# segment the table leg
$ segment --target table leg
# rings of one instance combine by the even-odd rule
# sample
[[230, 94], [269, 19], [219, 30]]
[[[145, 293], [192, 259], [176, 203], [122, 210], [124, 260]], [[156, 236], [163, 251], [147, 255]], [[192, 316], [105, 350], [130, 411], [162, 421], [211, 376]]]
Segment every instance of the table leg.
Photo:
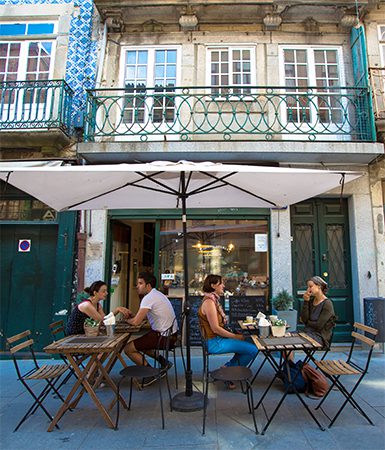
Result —
[[[78, 366], [74, 368], [79, 377], [81, 377], [81, 383], [85, 391], [87, 391], [101, 413], [106, 422], [109, 427], [114, 428], [115, 426], [110, 416], [105, 408], [97, 396], [93, 388], [89, 382], [86, 374], [82, 373]], [[102, 358], [99, 359], [98, 354], [93, 354], [90, 361], [88, 365], [87, 363], [86, 369], [90, 370], [91, 367], [94, 363], [102, 372], [106, 372], [102, 364]], [[113, 383], [108, 374], [104, 373], [106, 379], [109, 384]], [[68, 358], [72, 364], [74, 359], [68, 354]]]
[[87, 364], [83, 371], [80, 368], [78, 364], [72, 355], [67, 355], [68, 360], [73, 368], [77, 376], [77, 379], [73, 387], [69, 393], [53, 419], [50, 424], [47, 431], [49, 432], [53, 430], [53, 429], [64, 414], [71, 407], [70, 402], [76, 392], [83, 383], [83, 379], [87, 374], [91, 367], [93, 363], [92, 358], [90, 360]]

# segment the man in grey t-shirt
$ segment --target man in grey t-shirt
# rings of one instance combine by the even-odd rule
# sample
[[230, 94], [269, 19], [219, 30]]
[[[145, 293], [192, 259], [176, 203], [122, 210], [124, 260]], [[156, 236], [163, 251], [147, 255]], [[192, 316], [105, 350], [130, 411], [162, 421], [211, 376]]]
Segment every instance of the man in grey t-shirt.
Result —
[[[147, 318], [152, 329], [144, 335], [128, 343], [124, 350], [127, 356], [137, 365], [149, 365], [143, 354], [149, 354], [158, 347], [160, 341], [162, 346], [162, 340], [161, 336], [173, 325], [172, 334], [170, 340], [170, 346], [175, 344], [178, 327], [175, 318], [175, 312], [170, 302], [167, 297], [156, 289], [156, 279], [154, 275], [146, 272], [143, 272], [138, 275], [137, 286], [136, 286], [139, 296], [143, 296], [139, 309], [136, 315], [126, 321], [133, 326], [139, 325]], [[162, 365], [166, 367], [172, 365], [167, 361], [160, 361]]]

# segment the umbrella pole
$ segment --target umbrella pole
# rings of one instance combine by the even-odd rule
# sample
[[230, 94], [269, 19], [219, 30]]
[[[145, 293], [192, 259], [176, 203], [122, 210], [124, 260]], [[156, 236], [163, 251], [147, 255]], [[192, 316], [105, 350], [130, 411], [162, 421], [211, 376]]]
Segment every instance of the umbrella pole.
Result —
[[186, 412], [190, 412], [203, 409], [204, 401], [203, 393], [193, 391], [192, 379], [191, 358], [190, 324], [190, 311], [188, 281], [188, 264], [187, 231], [186, 196], [185, 172], [181, 172], [181, 182], [182, 218], [183, 244], [184, 276], [184, 286], [185, 300], [184, 305], [185, 319], [186, 353], [185, 387], [185, 392], [180, 393], [175, 395], [172, 400], [172, 408], [177, 411]]

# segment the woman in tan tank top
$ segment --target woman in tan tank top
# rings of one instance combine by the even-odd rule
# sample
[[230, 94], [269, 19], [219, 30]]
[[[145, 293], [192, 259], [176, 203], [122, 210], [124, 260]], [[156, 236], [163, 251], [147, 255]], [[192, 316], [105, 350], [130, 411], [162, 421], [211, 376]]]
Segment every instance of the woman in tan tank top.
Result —
[[217, 275], [208, 275], [204, 282], [203, 289], [204, 295], [203, 300], [198, 312], [200, 324], [207, 342], [208, 352], [214, 354], [235, 353], [233, 357], [224, 365], [229, 366], [246, 366], [254, 359], [258, 352], [256, 346], [250, 341], [244, 339], [243, 335], [233, 333], [225, 329], [226, 320], [225, 315], [219, 302], [220, 295], [223, 295], [224, 287], [221, 276]]

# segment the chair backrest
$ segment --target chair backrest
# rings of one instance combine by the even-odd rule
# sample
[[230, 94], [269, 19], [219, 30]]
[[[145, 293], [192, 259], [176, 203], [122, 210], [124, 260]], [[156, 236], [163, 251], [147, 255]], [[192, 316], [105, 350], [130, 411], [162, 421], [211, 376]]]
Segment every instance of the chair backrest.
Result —
[[[352, 343], [349, 354], [348, 358], [348, 362], [353, 365], [366, 372], [368, 368], [375, 343], [375, 340], [378, 333], [378, 330], [363, 324], [355, 322], [353, 326], [354, 329], [351, 334], [352, 338]], [[358, 363], [351, 361], [354, 349], [356, 346], [357, 341], [361, 344], [366, 344], [368, 347], [368, 353], [366, 362], [365, 367], [361, 367]]]
[[53, 338], [56, 341], [61, 338], [65, 337], [65, 331], [64, 320], [59, 320], [49, 324], [50, 331]]
[[11, 337], [7, 337], [6, 339], [8, 347], [13, 359], [17, 373], [20, 378], [22, 377], [20, 369], [18, 364], [18, 360], [16, 356], [16, 353], [22, 350], [28, 349], [28, 353], [30, 353], [34, 362], [36, 368], [38, 366], [37, 362], [33, 348], [34, 340], [30, 338], [31, 334], [31, 330], [27, 330]]
[[169, 328], [159, 336], [156, 352], [158, 355], [163, 356], [167, 361], [168, 359], [168, 355], [170, 347], [170, 339], [173, 333], [173, 331], [176, 321], [176, 317]]

